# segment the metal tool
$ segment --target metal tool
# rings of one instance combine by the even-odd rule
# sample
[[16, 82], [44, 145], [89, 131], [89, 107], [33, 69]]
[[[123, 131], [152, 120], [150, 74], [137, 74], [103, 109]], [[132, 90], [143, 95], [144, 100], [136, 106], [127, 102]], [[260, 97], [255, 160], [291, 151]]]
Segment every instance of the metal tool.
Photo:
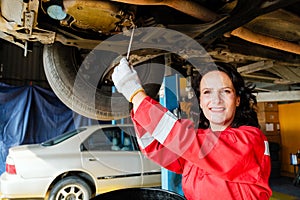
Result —
[[127, 61], [129, 61], [129, 56], [132, 44], [133, 38], [135, 28], [134, 25], [132, 30], [130, 39], [128, 48], [127, 52], [127, 56], [126, 57]]

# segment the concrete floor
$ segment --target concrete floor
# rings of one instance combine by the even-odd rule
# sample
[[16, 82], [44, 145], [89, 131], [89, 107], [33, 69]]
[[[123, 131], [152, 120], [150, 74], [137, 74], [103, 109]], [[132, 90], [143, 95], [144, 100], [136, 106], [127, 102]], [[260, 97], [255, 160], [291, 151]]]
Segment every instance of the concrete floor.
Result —
[[288, 177], [280, 176], [282, 177], [275, 178], [271, 178], [270, 181], [270, 186], [273, 191], [273, 194], [271, 200], [300, 200], [300, 186], [299, 184], [295, 186], [293, 183], [293, 179], [292, 177]]
[[[293, 179], [294, 178], [290, 177], [280, 176], [282, 177], [275, 178], [271, 178], [270, 181], [270, 186], [273, 192], [273, 194], [270, 200], [300, 200], [300, 184], [299, 184], [295, 186], [293, 183]], [[1, 196], [1, 192], [0, 194]]]

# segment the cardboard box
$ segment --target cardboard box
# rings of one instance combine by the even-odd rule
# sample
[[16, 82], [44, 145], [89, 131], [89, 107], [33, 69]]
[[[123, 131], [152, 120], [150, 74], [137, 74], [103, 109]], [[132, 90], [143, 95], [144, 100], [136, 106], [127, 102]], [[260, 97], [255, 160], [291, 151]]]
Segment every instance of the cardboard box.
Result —
[[274, 111], [267, 111], [263, 112], [259, 112], [257, 113], [258, 121], [261, 123], [272, 123], [279, 122], [279, 119], [278, 112]]
[[281, 146], [281, 135], [280, 134], [278, 135], [268, 135], [266, 136], [268, 141], [270, 142], [274, 142], [280, 144]]
[[279, 135], [280, 133], [280, 126], [278, 122], [274, 123], [260, 123], [261, 129], [262, 130], [264, 134], [268, 136], [268, 135], [272, 136], [270, 135]]
[[258, 110], [259, 112], [266, 111], [278, 111], [278, 103], [276, 102], [258, 102], [257, 105], [258, 106]]

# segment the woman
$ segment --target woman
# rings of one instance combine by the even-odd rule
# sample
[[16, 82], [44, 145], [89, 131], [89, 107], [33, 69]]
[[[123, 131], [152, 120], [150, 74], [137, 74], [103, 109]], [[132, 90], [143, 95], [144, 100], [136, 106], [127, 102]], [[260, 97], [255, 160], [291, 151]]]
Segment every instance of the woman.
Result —
[[246, 86], [242, 77], [233, 67], [223, 66], [209, 67], [202, 71], [196, 84], [198, 88], [200, 111], [199, 128], [195, 129], [192, 120], [178, 119], [170, 112], [154, 100], [147, 96], [134, 69], [130, 68], [126, 59], [122, 59], [120, 63], [114, 70], [112, 77], [116, 87], [133, 105], [132, 119], [135, 125], [137, 136], [141, 150], [151, 159], [162, 166], [176, 173], [182, 174], [182, 185], [185, 197], [190, 200], [203, 199], [226, 199], [243, 199], [264, 200], [269, 199], [272, 193], [268, 183], [270, 172], [270, 158], [267, 139], [259, 129], [256, 114], [251, 105], [256, 103], [255, 96], [251, 95], [252, 88]]

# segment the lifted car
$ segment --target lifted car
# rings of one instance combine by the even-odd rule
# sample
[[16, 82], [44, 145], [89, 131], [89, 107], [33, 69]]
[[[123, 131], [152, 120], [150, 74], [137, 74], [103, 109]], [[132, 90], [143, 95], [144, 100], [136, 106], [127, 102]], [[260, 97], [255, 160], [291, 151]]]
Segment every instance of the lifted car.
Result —
[[[111, 120], [128, 116], [131, 105], [126, 102], [123, 96], [114, 92], [111, 77], [111, 71], [118, 61], [119, 55], [126, 55], [130, 32], [133, 27], [137, 27], [134, 40], [136, 45], [145, 45], [145, 48], [133, 48], [130, 54], [130, 61], [134, 67], [141, 66], [139, 72], [147, 92], [151, 97], [156, 97], [164, 74], [161, 71], [161, 64], [172, 68], [186, 77], [193, 76], [194, 67], [185, 58], [194, 52], [185, 51], [178, 55], [179, 51], [171, 52], [164, 46], [175, 46], [182, 41], [176, 37], [184, 37], [178, 33], [185, 35], [202, 46], [213, 60], [233, 64], [247, 80], [256, 83], [257, 91], [262, 92], [276, 90], [292, 90], [299, 88], [300, 36], [299, 0], [152, 0], [1, 0], [0, 37], [23, 48], [25, 55], [35, 41], [44, 44], [43, 58], [45, 71], [49, 84], [58, 97], [68, 106], [75, 111], [87, 117], [102, 120]], [[159, 37], [152, 37], [158, 33]]]

